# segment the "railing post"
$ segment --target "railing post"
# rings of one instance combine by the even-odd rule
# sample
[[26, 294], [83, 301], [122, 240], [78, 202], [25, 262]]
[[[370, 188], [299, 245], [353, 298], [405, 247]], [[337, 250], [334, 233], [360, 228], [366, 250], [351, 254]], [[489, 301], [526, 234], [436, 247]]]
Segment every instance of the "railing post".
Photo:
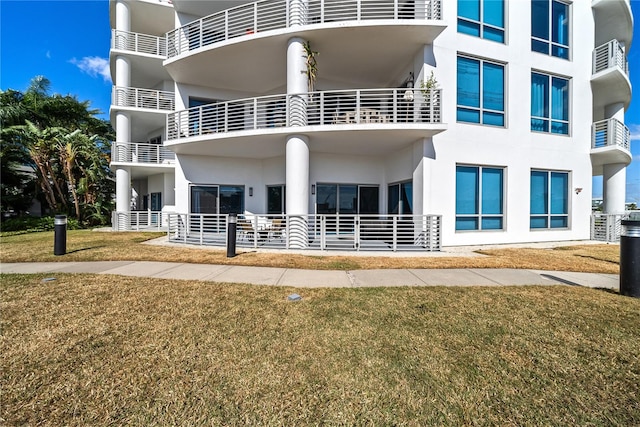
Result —
[[253, 4], [254, 8], [254, 15], [253, 32], [256, 33], [258, 32], [258, 4], [257, 2]]
[[360, 124], [360, 119], [361, 119], [360, 115], [361, 107], [360, 102], [361, 104], [360, 95], [360, 90], [357, 90], [356, 93], [356, 123]]
[[229, 14], [228, 10], [225, 10], [225, 40], [228, 40], [229, 38]]
[[397, 20], [399, 15], [399, 9], [398, 0], [394, 0], [394, 19]]
[[355, 0], [357, 1], [356, 6], [356, 20], [361, 20], [361, 0]]
[[256, 130], [258, 129], [258, 102], [257, 98], [254, 98], [253, 101], [253, 129]]

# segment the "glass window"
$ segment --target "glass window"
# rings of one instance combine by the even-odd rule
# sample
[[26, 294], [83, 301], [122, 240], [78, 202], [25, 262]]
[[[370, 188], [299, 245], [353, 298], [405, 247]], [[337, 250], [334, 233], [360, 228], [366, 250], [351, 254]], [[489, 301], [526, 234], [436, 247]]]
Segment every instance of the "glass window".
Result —
[[460, 231], [469, 230], [502, 230], [504, 219], [504, 169], [478, 166], [457, 166], [456, 171], [456, 230]]
[[479, 123], [496, 126], [504, 126], [505, 120], [504, 69], [504, 65], [494, 63], [482, 60], [459, 56], [457, 60], [457, 120], [461, 122]]
[[285, 213], [285, 187], [282, 185], [275, 186], [267, 186], [267, 214], [281, 214]]
[[569, 4], [555, 0], [532, 0], [531, 7], [532, 47], [532, 51], [538, 52], [566, 59], [569, 59]]
[[388, 214], [407, 214], [409, 215], [413, 213], [413, 203], [412, 196], [413, 198], [412, 181], [389, 185], [388, 188]]
[[316, 212], [319, 214], [375, 214], [379, 213], [379, 188], [375, 186], [358, 185], [348, 184], [316, 184]]
[[540, 171], [531, 171], [530, 194], [530, 228], [535, 229], [560, 228], [568, 228], [569, 190], [569, 174], [566, 172]]
[[240, 213], [244, 212], [244, 186], [226, 186], [208, 185], [206, 186], [191, 186], [191, 213], [198, 214], [217, 214]]
[[569, 79], [532, 72], [531, 83], [531, 131], [544, 132], [569, 135]]
[[504, 43], [505, 36], [504, 23], [504, 0], [458, 0], [458, 32], [499, 42]]

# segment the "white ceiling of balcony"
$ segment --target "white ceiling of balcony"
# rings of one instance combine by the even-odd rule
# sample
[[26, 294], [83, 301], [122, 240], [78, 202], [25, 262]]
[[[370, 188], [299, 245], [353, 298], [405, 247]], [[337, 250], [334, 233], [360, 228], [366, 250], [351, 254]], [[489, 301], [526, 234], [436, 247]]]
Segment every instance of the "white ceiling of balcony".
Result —
[[[173, 29], [175, 25], [175, 14], [173, 6], [169, 2], [129, 1], [128, 3], [131, 19], [130, 31], [145, 34], [162, 36], [167, 32]], [[111, 28], [115, 28], [115, 1], [112, 0], [110, 6], [110, 12]]]
[[596, 36], [595, 45], [599, 46], [614, 39], [626, 45], [629, 50], [633, 35], [633, 20], [630, 7], [626, 0], [595, 0], [593, 3], [594, 18], [596, 23]]
[[[401, 74], [413, 61], [415, 54], [426, 44], [430, 43], [444, 29], [444, 24], [430, 25], [419, 23], [367, 21], [349, 25], [323, 24], [309, 27], [304, 31], [280, 33], [276, 35], [253, 35], [245, 36], [202, 48], [200, 52], [179, 60], [171, 59], [164, 63], [169, 73], [177, 82], [202, 86], [229, 89], [258, 95], [270, 93], [286, 85], [286, 59], [287, 41], [294, 36], [299, 36], [311, 42], [312, 49], [317, 52], [318, 82], [326, 81], [352, 88], [381, 87], [392, 87], [401, 83], [407, 77]], [[331, 89], [335, 87], [325, 87], [317, 83], [317, 89]]]
[[183, 13], [201, 17], [209, 15], [222, 10], [248, 3], [252, 3], [256, 0], [227, 0], [219, 1], [211, 0], [207, 1], [199, 0], [173, 0], [173, 4], [176, 11]]

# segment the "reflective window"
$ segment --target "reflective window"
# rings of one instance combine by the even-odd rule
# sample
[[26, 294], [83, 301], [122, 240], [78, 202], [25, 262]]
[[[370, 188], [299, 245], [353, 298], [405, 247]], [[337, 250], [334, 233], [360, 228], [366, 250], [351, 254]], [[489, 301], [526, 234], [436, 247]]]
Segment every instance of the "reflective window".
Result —
[[532, 51], [538, 52], [566, 59], [569, 59], [569, 4], [555, 0], [532, 0], [531, 7]]
[[461, 122], [478, 123], [496, 126], [504, 126], [505, 122], [504, 65], [477, 59], [460, 56], [457, 59], [457, 120]]
[[544, 132], [569, 135], [569, 80], [560, 77], [552, 76], [535, 72], [532, 72], [531, 81], [531, 131]]
[[504, 0], [458, 0], [458, 32], [499, 42], [504, 44], [505, 38], [505, 22]]
[[535, 170], [531, 171], [530, 192], [530, 228], [534, 229], [557, 228], [568, 228], [569, 190], [569, 176], [568, 172], [540, 171]]
[[457, 166], [456, 171], [456, 230], [500, 230], [504, 228], [504, 169], [478, 166]]

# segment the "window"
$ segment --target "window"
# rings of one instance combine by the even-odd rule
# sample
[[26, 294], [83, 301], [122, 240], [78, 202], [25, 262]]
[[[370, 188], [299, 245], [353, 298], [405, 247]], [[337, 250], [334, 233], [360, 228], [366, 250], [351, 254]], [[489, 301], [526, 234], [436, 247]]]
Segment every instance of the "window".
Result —
[[569, 135], [569, 80], [559, 77], [532, 72], [531, 83], [531, 131], [546, 132]]
[[388, 214], [404, 214], [411, 215], [413, 212], [413, 203], [412, 196], [413, 198], [412, 181], [396, 184], [388, 185]]
[[457, 60], [457, 120], [461, 122], [479, 123], [496, 126], [505, 126], [504, 75], [504, 65], [494, 63], [482, 60], [459, 56]]
[[532, 0], [531, 7], [531, 20], [532, 36], [531, 47], [532, 51], [538, 52], [566, 59], [569, 59], [569, 5], [563, 2], [554, 0]]
[[286, 202], [285, 201], [286, 194], [284, 185], [277, 185], [273, 186], [267, 186], [267, 214], [281, 214], [285, 213]]
[[504, 0], [458, 0], [458, 32], [499, 42], [504, 43], [505, 36], [504, 25]]
[[543, 171], [531, 170], [530, 195], [530, 229], [568, 228], [568, 202], [569, 174], [565, 172]]
[[191, 186], [191, 213], [196, 214], [217, 214], [240, 213], [244, 213], [244, 186], [227, 186], [205, 185], [203, 186]]
[[504, 169], [499, 168], [476, 166], [457, 166], [456, 171], [456, 230], [462, 231], [467, 230], [502, 230], [504, 226]]
[[379, 210], [378, 202], [379, 198], [379, 188], [375, 186], [344, 184], [317, 184], [316, 203], [316, 210], [318, 214], [377, 214]]

